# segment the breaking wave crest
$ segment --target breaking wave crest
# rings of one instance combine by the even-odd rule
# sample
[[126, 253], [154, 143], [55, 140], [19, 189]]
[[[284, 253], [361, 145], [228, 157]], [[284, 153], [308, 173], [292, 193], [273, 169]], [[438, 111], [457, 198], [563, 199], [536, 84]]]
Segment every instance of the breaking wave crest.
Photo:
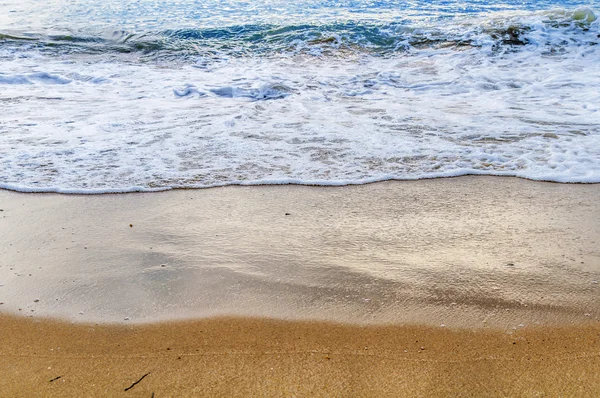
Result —
[[158, 59], [188, 59], [196, 57], [265, 56], [308, 54], [323, 56], [363, 53], [385, 56], [408, 52], [424, 48], [449, 48], [480, 47], [485, 50], [500, 51], [514, 51], [523, 46], [541, 47], [549, 51], [559, 51], [566, 46], [587, 46], [600, 44], [600, 40], [596, 13], [590, 8], [581, 8], [573, 10], [559, 10], [540, 12], [503, 13], [482, 18], [465, 18], [450, 21], [442, 20], [435, 23], [394, 22], [381, 24], [357, 21], [317, 24], [282, 25], [254, 24], [236, 25], [217, 28], [194, 29], [188, 28], [146, 32], [106, 31], [94, 35], [77, 32], [60, 34], [10, 33], [0, 33], [0, 48], [16, 50], [24, 49], [59, 55], [78, 54], [136, 54], [142, 57]]

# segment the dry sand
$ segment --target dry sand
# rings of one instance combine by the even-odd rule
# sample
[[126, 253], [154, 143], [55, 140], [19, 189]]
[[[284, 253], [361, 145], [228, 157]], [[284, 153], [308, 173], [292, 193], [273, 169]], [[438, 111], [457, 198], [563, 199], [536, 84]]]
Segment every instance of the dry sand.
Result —
[[[356, 326], [318, 323], [244, 319], [214, 319], [184, 323], [135, 326], [91, 326], [3, 317], [0, 333], [0, 390], [5, 397], [59, 396], [78, 397], [126, 397], [237, 396], [375, 397], [528, 396], [597, 397], [600, 390], [600, 327], [525, 328], [510, 334], [496, 330], [451, 330], [444, 328], [400, 326]], [[125, 390], [147, 373], [145, 378], [129, 390]]]
[[[598, 396], [600, 392], [600, 236], [599, 185], [569, 185], [527, 181], [513, 178], [466, 177], [425, 181], [380, 183], [363, 186], [328, 188], [290, 186], [238, 187], [145, 194], [86, 196], [0, 192], [0, 323], [0, 396], [281, 396]], [[123, 391], [146, 373], [150, 374], [128, 391]], [[77, 323], [49, 321], [44, 318], [57, 318]]]

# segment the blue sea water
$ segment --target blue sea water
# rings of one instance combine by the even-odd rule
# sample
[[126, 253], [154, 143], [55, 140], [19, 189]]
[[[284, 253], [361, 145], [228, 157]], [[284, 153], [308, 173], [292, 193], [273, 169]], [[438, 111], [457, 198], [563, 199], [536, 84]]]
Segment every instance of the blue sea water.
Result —
[[600, 182], [600, 28], [596, 1], [383, 1], [267, 0], [263, 1], [171, 0], [0, 0], [0, 187], [17, 190], [91, 193], [155, 190], [235, 184], [287, 183], [337, 185], [392, 179], [416, 179], [472, 174], [507, 175], [562, 182]]

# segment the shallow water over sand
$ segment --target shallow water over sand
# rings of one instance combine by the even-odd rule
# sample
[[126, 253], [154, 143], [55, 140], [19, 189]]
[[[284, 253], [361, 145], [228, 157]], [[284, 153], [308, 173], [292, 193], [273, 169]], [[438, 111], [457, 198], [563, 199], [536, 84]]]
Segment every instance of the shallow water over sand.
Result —
[[91, 196], [31, 195], [0, 191], [0, 252], [0, 310], [29, 316], [47, 316], [94, 322], [144, 322], [225, 315], [244, 315], [290, 319], [313, 319], [365, 323], [424, 323], [434, 325], [516, 327], [537, 324], [596, 322], [600, 314], [600, 254], [597, 243], [600, 236], [600, 222], [597, 210], [598, 185], [564, 185], [503, 178], [469, 177], [455, 179], [371, 184], [366, 186], [333, 188], [299, 187], [230, 187], [205, 190], [181, 190], [163, 193]]

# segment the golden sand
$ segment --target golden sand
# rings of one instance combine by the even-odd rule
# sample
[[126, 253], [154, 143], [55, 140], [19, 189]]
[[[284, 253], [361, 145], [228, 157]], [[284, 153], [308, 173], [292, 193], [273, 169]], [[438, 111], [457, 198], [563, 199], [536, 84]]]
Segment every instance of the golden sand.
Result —
[[244, 318], [220, 318], [181, 323], [168, 323], [140, 326], [107, 326], [72, 324], [2, 316], [0, 334], [0, 390], [5, 397], [57, 396], [76, 397], [129, 396], [133, 397], [230, 396], [393, 397], [496, 396], [597, 396], [600, 391], [600, 326], [525, 328], [511, 333], [495, 330], [458, 330], [443, 328], [408, 326], [357, 326], [312, 322], [297, 322]]

